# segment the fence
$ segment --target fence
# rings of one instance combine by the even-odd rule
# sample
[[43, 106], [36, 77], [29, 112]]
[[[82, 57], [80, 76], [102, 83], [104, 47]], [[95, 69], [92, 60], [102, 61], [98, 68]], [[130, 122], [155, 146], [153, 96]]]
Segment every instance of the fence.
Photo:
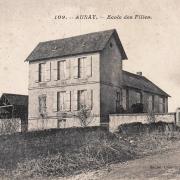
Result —
[[[143, 113], [141, 114], [110, 114], [109, 117], [109, 129], [111, 132], [115, 132], [117, 129], [119, 125], [127, 123], [140, 122], [144, 124], [147, 123], [149, 123], [149, 115], [147, 113]], [[154, 117], [155, 122], [161, 121], [164, 122], [173, 123], [171, 122], [176, 123], [176, 113], [169, 113], [165, 114], [155, 114]]]

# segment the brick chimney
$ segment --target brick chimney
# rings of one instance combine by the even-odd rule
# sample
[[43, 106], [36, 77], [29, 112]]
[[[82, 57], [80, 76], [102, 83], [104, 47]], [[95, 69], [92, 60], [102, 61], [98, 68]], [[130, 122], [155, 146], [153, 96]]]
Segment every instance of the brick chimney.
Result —
[[137, 72], [136, 74], [140, 76], [142, 76], [142, 72]]

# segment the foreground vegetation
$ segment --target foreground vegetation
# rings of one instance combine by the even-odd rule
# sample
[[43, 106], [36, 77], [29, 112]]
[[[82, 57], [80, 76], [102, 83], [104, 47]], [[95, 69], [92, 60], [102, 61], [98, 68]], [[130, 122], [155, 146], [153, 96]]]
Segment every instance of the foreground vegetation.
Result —
[[36, 132], [31, 132], [23, 134], [18, 133], [13, 135], [5, 135], [0, 137], [1, 146], [0, 147], [0, 173], [2, 177], [12, 177], [15, 179], [19, 179], [43, 177], [60, 177], [67, 176], [107, 166], [112, 163], [124, 162], [131, 159], [143, 157], [143, 156], [170, 148], [173, 143], [180, 139], [179, 130], [172, 125], [171, 126], [162, 123], [158, 124], [144, 125], [136, 123], [131, 125], [124, 125], [119, 127], [119, 131], [115, 134], [110, 133], [104, 129], [99, 127], [87, 128], [56, 129]]

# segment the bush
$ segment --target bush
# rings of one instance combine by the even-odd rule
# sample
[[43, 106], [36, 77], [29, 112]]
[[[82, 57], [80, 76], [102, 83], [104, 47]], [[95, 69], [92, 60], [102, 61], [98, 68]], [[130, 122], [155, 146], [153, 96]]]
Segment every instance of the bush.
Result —
[[97, 168], [96, 169], [113, 162], [121, 162], [132, 158], [132, 153], [127, 148], [123, 148], [120, 144], [121, 143], [113, 143], [110, 141], [103, 139], [98, 139], [91, 141], [92, 138], [87, 138], [87, 143], [79, 149], [79, 151], [75, 153], [59, 153], [55, 155], [50, 155], [46, 157], [36, 159], [36, 160], [27, 161], [18, 164], [18, 167], [14, 174], [16, 177], [20, 177], [19, 176], [24, 178], [28, 177], [47, 176], [47, 177], [52, 176], [66, 176], [74, 174], [76, 172], [81, 172]]
[[170, 132], [171, 130], [171, 132], [176, 131], [178, 130], [178, 126], [177, 128], [174, 123], [169, 123], [158, 121], [160, 122], [154, 122], [146, 124], [142, 124], [141, 122], [135, 122], [131, 123], [123, 124], [118, 127], [118, 132], [121, 134], [131, 135], [133, 134], [150, 133], [157, 131], [157, 132], [164, 133], [168, 131]]
[[130, 109], [130, 112], [133, 113], [143, 113], [143, 104], [141, 103], [135, 103], [137, 104], [133, 104]]

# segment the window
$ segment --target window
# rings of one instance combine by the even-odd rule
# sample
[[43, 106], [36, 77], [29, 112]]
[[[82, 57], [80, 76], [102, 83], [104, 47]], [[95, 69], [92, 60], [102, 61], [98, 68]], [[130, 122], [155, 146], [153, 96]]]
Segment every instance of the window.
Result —
[[153, 97], [154, 96], [150, 95], [148, 97], [148, 112], [152, 112], [153, 110]]
[[136, 100], [135, 98], [136, 103], [134, 104], [138, 103], [141, 103], [141, 93], [139, 92], [135, 92], [135, 94]]
[[85, 76], [86, 71], [85, 62], [86, 58], [84, 57], [82, 58], [78, 58], [78, 78], [84, 78]]
[[63, 91], [59, 92], [55, 92], [53, 98], [53, 111], [57, 112], [58, 111], [71, 111], [71, 91]]
[[65, 104], [66, 106], [65, 102], [65, 98], [66, 92], [64, 91], [62, 92], [58, 92], [57, 95], [57, 110], [60, 111], [65, 111], [66, 109]]
[[45, 81], [45, 63], [40, 63], [39, 66], [39, 82], [41, 82]]
[[80, 90], [78, 91], [77, 92], [77, 109], [79, 110], [83, 107], [81, 106], [85, 106], [89, 109], [92, 109], [93, 107], [93, 90]]
[[40, 95], [39, 98], [39, 113], [44, 114], [46, 113], [46, 95]]
[[159, 97], [159, 113], [164, 113], [165, 111], [165, 99], [161, 97]]
[[81, 109], [82, 106], [87, 106], [87, 99], [86, 101], [87, 90], [79, 90], [78, 93], [78, 109]]
[[47, 63], [42, 63], [38, 64], [38, 69], [37, 71], [38, 73], [36, 77], [35, 82], [41, 82], [50, 81], [51, 79], [51, 62], [45, 62]]
[[116, 112], [119, 112], [120, 110], [120, 92], [116, 92]]
[[[75, 73], [74, 77], [77, 78], [87, 78], [92, 76], [92, 58], [91, 56], [87, 56], [87, 57], [78, 58], [77, 65], [75, 61], [74, 66], [74, 75]], [[77, 73], [77, 77], [76, 75]]]
[[66, 61], [58, 61], [58, 66], [57, 71], [58, 71], [57, 75], [57, 79], [60, 80], [64, 80], [66, 77]]
[[126, 89], [122, 89], [122, 105], [124, 110], [128, 109], [127, 108], [127, 94]]

